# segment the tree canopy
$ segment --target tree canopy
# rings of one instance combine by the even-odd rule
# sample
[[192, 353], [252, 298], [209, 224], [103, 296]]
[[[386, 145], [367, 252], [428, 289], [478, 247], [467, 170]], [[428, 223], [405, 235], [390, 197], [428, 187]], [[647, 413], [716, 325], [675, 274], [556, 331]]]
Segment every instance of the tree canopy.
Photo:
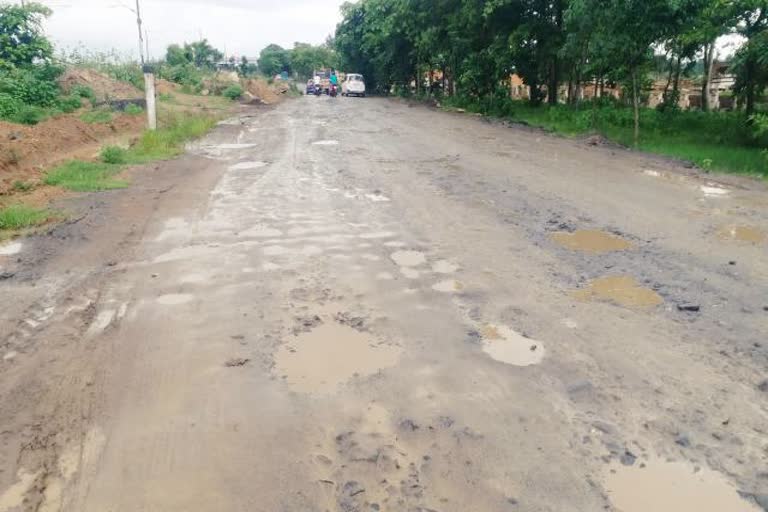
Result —
[[50, 60], [53, 53], [53, 47], [49, 40], [44, 36], [42, 28], [42, 21], [52, 13], [48, 7], [38, 3], [30, 3], [23, 6], [6, 4], [0, 5], [0, 69], [9, 69], [28, 66], [37, 63]]

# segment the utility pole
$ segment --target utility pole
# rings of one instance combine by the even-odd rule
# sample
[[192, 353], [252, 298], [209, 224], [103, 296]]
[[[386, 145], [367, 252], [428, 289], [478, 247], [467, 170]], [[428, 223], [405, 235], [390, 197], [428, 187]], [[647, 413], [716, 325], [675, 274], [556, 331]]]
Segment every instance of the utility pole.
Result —
[[136, 0], [136, 8], [137, 22], [139, 38], [139, 49], [141, 64], [143, 65], [145, 64], [144, 51], [144, 37], [142, 27], [142, 22], [140, 6], [140, 0]]

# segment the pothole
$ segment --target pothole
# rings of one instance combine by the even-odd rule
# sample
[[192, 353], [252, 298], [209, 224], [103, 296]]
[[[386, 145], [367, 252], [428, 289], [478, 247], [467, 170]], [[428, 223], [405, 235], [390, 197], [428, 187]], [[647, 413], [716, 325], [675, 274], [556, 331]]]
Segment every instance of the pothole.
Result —
[[402, 267], [417, 267], [426, 263], [426, 257], [423, 252], [413, 251], [397, 251], [391, 255], [392, 260], [398, 265]]
[[728, 240], [753, 243], [757, 244], [765, 242], [768, 238], [765, 232], [757, 228], [748, 226], [727, 226], [718, 231], [718, 237], [724, 240]]
[[483, 351], [496, 361], [516, 366], [530, 366], [540, 364], [545, 356], [545, 347], [539, 342], [528, 338], [506, 326], [487, 325], [480, 330], [483, 344]]
[[331, 393], [340, 385], [355, 377], [366, 377], [397, 364], [401, 350], [396, 347], [378, 342], [372, 335], [331, 321], [308, 332], [301, 333], [291, 340], [289, 344], [282, 346], [275, 357], [275, 370], [296, 391], [307, 393]]
[[435, 263], [432, 268], [435, 273], [440, 274], [452, 274], [458, 271], [460, 267], [456, 264], [446, 260], [442, 260]]
[[628, 308], [646, 308], [656, 306], [664, 302], [662, 297], [652, 290], [641, 286], [632, 276], [610, 276], [596, 279], [585, 288], [571, 292], [576, 299], [587, 301], [596, 300], [609, 301]]
[[719, 474], [707, 469], [700, 469], [696, 471], [686, 463], [653, 460], [631, 466], [613, 465], [604, 482], [608, 497], [618, 512], [761, 512], [759, 508], [741, 498], [736, 490]]
[[580, 230], [572, 233], [564, 232], [552, 233], [551, 238], [557, 243], [569, 249], [579, 251], [593, 253], [602, 253], [626, 250], [632, 247], [631, 243], [623, 239], [598, 230]]
[[727, 189], [721, 187], [710, 185], [701, 185], [700, 189], [706, 197], [724, 197], [728, 195], [730, 191]]
[[320, 140], [322, 141], [317, 141], [312, 143], [313, 145], [322, 146], [334, 146], [339, 144], [339, 141], [335, 140]]

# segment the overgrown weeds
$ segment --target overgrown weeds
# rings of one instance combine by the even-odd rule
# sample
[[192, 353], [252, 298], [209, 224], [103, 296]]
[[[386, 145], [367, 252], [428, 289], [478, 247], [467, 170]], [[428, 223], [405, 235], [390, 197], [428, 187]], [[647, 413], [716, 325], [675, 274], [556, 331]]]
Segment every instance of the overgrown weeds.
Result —
[[49, 211], [18, 204], [0, 208], [0, 231], [9, 231], [26, 229], [40, 225], [44, 223], [49, 219], [51, 215]]
[[104, 124], [112, 122], [113, 118], [113, 114], [111, 111], [103, 109], [84, 112], [80, 117], [82, 121], [92, 124]]
[[87, 162], [74, 160], [59, 166], [48, 172], [44, 180], [47, 185], [58, 186], [75, 192], [89, 192], [109, 190], [124, 188], [128, 185], [126, 181], [114, 179], [115, 175], [120, 171], [120, 166], [101, 162]]

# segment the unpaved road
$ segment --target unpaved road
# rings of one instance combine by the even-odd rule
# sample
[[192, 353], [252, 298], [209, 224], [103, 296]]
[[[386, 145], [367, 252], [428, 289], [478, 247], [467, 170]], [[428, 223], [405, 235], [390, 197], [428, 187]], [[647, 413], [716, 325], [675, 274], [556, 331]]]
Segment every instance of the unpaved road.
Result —
[[69, 204], [75, 220], [44, 235], [0, 248], [0, 295], [0, 510], [89, 512], [182, 511], [512, 511], [731, 512], [768, 510], [768, 244], [768, 199], [764, 185], [744, 180], [711, 181], [662, 160], [408, 105], [381, 99], [302, 98], [271, 109], [249, 111], [223, 125], [179, 160], [135, 171], [132, 189], [85, 197]]

